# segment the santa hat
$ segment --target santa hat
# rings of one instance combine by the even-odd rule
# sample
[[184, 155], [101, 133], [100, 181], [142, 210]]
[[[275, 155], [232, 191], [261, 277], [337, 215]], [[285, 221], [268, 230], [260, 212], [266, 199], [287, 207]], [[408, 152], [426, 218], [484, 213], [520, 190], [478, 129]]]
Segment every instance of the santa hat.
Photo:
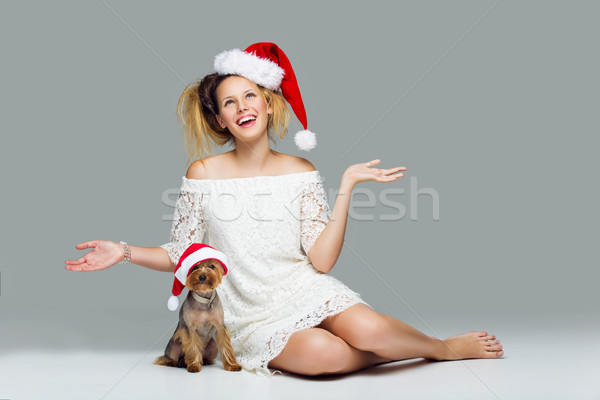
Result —
[[273, 91], [281, 89], [281, 93], [305, 129], [296, 133], [294, 140], [297, 146], [302, 150], [308, 151], [316, 147], [316, 135], [307, 129], [307, 120], [306, 113], [296, 78], [290, 62], [284, 52], [275, 43], [261, 42], [250, 45], [245, 51], [237, 49], [222, 52], [215, 57], [214, 66], [217, 73], [221, 75], [226, 75], [230, 74], [243, 76], [257, 84]]
[[193, 266], [194, 266], [200, 262], [211, 259], [219, 261], [222, 265], [224, 269], [224, 275], [226, 275], [228, 270], [226, 265], [228, 264], [226, 255], [210, 246], [202, 243], [192, 243], [184, 252], [180, 258], [174, 272], [175, 277], [171, 296], [168, 301], [168, 310], [175, 311], [179, 305], [178, 295], [180, 295], [184, 288], [186, 280]]

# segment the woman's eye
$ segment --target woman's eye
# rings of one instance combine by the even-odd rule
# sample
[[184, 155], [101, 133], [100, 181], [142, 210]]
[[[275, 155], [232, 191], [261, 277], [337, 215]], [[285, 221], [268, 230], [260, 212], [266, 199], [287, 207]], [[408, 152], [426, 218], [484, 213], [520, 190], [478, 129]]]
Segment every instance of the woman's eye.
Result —
[[253, 93], [249, 93], [248, 92], [247, 97], [255, 97], [255, 94]]

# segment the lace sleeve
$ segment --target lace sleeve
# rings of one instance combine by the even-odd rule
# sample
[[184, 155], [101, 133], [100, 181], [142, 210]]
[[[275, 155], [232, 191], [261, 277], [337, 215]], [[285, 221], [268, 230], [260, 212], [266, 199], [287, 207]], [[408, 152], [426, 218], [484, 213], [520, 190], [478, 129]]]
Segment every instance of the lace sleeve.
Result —
[[322, 181], [315, 181], [308, 184], [302, 195], [300, 208], [301, 226], [301, 244], [307, 256], [310, 249], [320, 234], [325, 228], [330, 218], [330, 211]]
[[166, 250], [172, 263], [177, 265], [180, 257], [187, 248], [193, 243], [202, 243], [206, 232], [202, 208], [203, 193], [183, 190], [181, 190], [177, 200], [173, 223], [170, 236], [170, 242], [164, 244], [160, 246]]

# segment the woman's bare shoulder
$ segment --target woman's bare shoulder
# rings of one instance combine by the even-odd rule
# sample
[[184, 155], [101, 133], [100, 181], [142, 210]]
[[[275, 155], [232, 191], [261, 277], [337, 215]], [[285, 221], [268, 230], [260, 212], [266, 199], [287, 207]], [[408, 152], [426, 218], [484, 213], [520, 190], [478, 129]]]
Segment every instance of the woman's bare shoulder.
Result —
[[221, 171], [225, 169], [224, 167], [226, 163], [226, 154], [219, 154], [203, 158], [203, 159], [194, 161], [189, 167], [186, 174], [186, 179], [211, 179], [220, 178], [216, 175], [216, 171]]
[[293, 173], [313, 171], [316, 169], [312, 163], [306, 159], [301, 157], [289, 155], [284, 155], [286, 168], [286, 173]]
[[[244, 172], [236, 170], [229, 153], [224, 153], [207, 157], [195, 161], [190, 165], [186, 174], [186, 179], [225, 179], [234, 177], [244, 176]], [[289, 155], [282, 153], [277, 153], [278, 159], [269, 169], [271, 171], [265, 174], [269, 175], [292, 174], [294, 173], [312, 171], [316, 170], [313, 164], [305, 158]]]

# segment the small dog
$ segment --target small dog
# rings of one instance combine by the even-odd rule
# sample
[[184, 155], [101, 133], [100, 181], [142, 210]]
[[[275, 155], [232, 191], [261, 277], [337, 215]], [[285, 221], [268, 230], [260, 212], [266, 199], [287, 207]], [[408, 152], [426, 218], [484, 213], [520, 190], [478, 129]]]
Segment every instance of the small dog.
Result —
[[[220, 262], [214, 259], [209, 259], [198, 263], [192, 267], [184, 285], [190, 290], [180, 310], [178, 325], [165, 350], [164, 354], [156, 359], [154, 364], [182, 368], [186, 367], [188, 372], [200, 372], [202, 365], [213, 364], [220, 350], [224, 369], [228, 371], [239, 371], [243, 368], [237, 362], [230, 341], [230, 332], [224, 324], [224, 314], [222, 304], [217, 293], [216, 289], [220, 284], [225, 271]], [[212, 337], [214, 333], [217, 341]]]

